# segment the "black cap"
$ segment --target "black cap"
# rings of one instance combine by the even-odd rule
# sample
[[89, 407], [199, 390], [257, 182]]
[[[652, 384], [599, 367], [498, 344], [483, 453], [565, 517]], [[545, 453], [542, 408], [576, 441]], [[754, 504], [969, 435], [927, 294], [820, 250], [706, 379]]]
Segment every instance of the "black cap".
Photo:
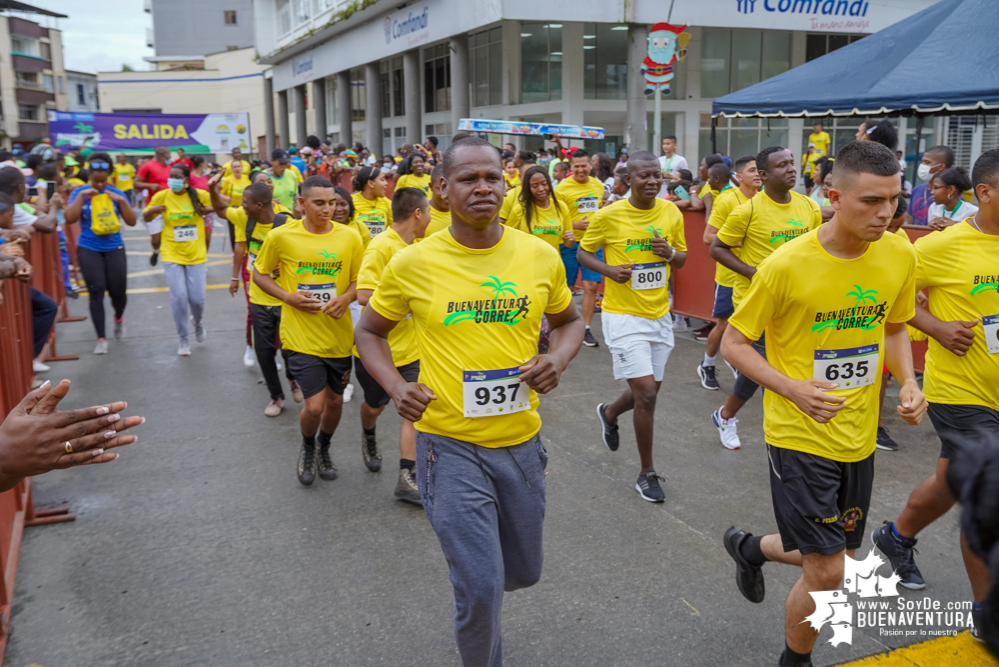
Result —
[[272, 150], [271, 159], [276, 160], [280, 163], [285, 164], [290, 163], [290, 159], [288, 154], [286, 150], [279, 148]]

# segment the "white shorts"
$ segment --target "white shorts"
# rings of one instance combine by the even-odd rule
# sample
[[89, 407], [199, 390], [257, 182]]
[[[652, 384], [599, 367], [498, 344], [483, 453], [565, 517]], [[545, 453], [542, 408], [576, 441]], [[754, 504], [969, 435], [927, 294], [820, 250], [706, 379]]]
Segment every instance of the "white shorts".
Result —
[[146, 223], [145, 222], [147, 230], [150, 235], [161, 233], [165, 224], [162, 215], [158, 215], [154, 220]]
[[662, 381], [665, 367], [674, 345], [673, 324], [670, 312], [658, 319], [650, 319], [628, 314], [609, 313], [605, 311], [601, 315], [603, 335], [612, 356], [614, 377], [618, 380], [633, 379], [652, 375], [656, 381]]

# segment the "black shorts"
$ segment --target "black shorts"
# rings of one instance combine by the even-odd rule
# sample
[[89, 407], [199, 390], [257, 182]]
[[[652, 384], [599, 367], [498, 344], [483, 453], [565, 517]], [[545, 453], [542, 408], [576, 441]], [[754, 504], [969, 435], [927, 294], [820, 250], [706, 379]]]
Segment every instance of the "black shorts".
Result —
[[805, 188], [809, 188], [813, 187], [814, 183], [813, 176], [809, 174], [804, 174]]
[[352, 357], [334, 358], [325, 358], [294, 351], [288, 351], [286, 361], [289, 370], [299, 385], [306, 399], [319, 393], [328, 386], [335, 394], [343, 395], [346, 386], [350, 381]]
[[[364, 394], [364, 402], [371, 407], [375, 408], [387, 405], [390, 400], [390, 396], [368, 372], [359, 358], [355, 356], [354, 361], [356, 372], [356, 376]], [[417, 382], [419, 377], [420, 363], [418, 360], [396, 368], [407, 382]]]
[[874, 468], [874, 454], [859, 462], [845, 463], [814, 455], [767, 445], [769, 461], [772, 499], [778, 528], [785, 551], [799, 550], [803, 554], [817, 553], [831, 556], [846, 549], [858, 549], [862, 543], [871, 496]]
[[959, 448], [970, 447], [985, 447], [994, 451], [999, 449], [999, 412], [987, 407], [972, 405], [955, 405], [935, 403], [929, 403], [928, 414], [942, 444], [940, 458], [951, 459]]

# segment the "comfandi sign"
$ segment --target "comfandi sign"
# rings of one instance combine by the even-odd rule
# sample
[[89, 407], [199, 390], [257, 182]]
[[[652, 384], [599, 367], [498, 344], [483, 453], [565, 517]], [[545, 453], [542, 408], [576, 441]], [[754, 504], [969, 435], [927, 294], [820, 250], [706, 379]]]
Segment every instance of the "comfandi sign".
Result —
[[430, 41], [430, 8], [426, 5], [414, 5], [383, 18], [383, 28], [386, 45], [390, 46], [395, 44], [407, 48], [420, 45]]
[[668, 20], [670, 23], [706, 26], [759, 28], [768, 29], [854, 33], [872, 33], [882, 29], [934, 4], [938, 0], [908, 0], [904, 4], [891, 0], [701, 0], [697, 2], [674, 3]]
[[184, 148], [190, 153], [226, 153], [235, 148], [250, 150], [248, 113], [190, 114], [121, 114], [79, 113], [48, 111], [51, 145], [64, 150], [75, 147], [87, 147], [93, 150], [113, 151], [126, 150], [146, 150], [161, 145]]

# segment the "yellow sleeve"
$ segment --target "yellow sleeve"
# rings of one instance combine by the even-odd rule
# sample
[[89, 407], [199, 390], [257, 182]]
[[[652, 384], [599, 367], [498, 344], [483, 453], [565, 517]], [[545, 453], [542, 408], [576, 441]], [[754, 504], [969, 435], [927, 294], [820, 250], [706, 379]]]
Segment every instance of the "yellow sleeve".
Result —
[[811, 229], [816, 229], [823, 224], [821, 209], [817, 202], [808, 197], [808, 201], [811, 202], [812, 214], [812, 224]]
[[[552, 314], [561, 312], [568, 308], [572, 301], [572, 294], [567, 285], [566, 275], [564, 265], [559, 256], [556, 261], [552, 262], [552, 272], [553, 288], [547, 305], [545, 309], [545, 314]], [[553, 248], [551, 252], [556, 252]]]
[[570, 214], [567, 206], [555, 197], [552, 197], [552, 205], [556, 206], [560, 218], [562, 222], [562, 229], [563, 233], [570, 231], [574, 231]]
[[267, 234], [257, 257], [253, 269], [257, 272], [268, 274], [272, 273], [280, 264], [280, 250], [279, 246], [282, 236], [279, 228]]
[[721, 229], [730, 214], [732, 209], [728, 204], [730, 197], [724, 197], [714, 202], [707, 224], [717, 229]]
[[198, 198], [202, 205], [211, 208], [211, 200], [210, 195], [206, 190], [195, 189], [196, 194]]
[[391, 201], [386, 198], [385, 203], [386, 228], [391, 227], [393, 223], [392, 209], [391, 205]]
[[903, 288], [887, 316], [887, 323], [902, 323], [907, 322], [915, 316], [916, 270], [916, 259], [915, 252], [912, 247], [905, 248], [911, 256], [907, 265], [907, 278]]
[[669, 236], [669, 241], [676, 251], [687, 251], [684, 220], [681, 212], [674, 206], [670, 206], [669, 214], [669, 227], [670, 231]]
[[362, 244], [366, 249], [372, 238], [370, 229], [363, 223], [355, 219], [350, 224], [351, 227], [355, 229], [361, 238]]
[[913, 245], [917, 258], [914, 287], [915, 291], [920, 291], [928, 287], [934, 287], [937, 283], [934, 277], [948, 274], [950, 272], [941, 270], [942, 268], [936, 260], [940, 255], [933, 246], [933, 242], [936, 238], [940, 238], [940, 233], [920, 237]]
[[226, 177], [222, 179], [221, 186], [221, 193], [226, 196], [231, 196], [233, 186], [233, 182], [230, 177]]
[[603, 214], [603, 209], [593, 215], [580, 243], [580, 247], [587, 252], [596, 253], [605, 243], [605, 228], [604, 220], [607, 216]]
[[515, 188], [507, 192], [504, 198], [499, 217], [504, 220], [509, 217], [514, 206], [517, 202], [518, 197], [515, 193], [519, 194], [519, 190]]
[[731, 247], [741, 244], [745, 237], [752, 211], [752, 200], [737, 207], [732, 211], [719, 229], [717, 237], [723, 243]]
[[509, 214], [509, 217], [505, 219], [504, 224], [509, 227], [514, 229], [518, 229], [526, 233], [530, 233], [526, 224], [526, 218], [522, 204], [519, 203], [513, 206]]
[[156, 192], [150, 200], [144, 212], [155, 206], [163, 205], [166, 195], [167, 190], [161, 190]]
[[247, 220], [245, 216], [240, 214], [244, 212], [239, 207], [228, 207], [226, 210], [226, 219], [234, 225], [234, 243], [246, 242], [246, 224]]
[[766, 269], [764, 268], [755, 275], [746, 294], [736, 308], [735, 312], [729, 320], [729, 324], [733, 326], [750, 340], [755, 341], [759, 339], [776, 313], [776, 301], [766, 282]]
[[366, 289], [373, 290], [377, 288], [380, 279], [385, 267], [386, 261], [385, 255], [382, 253], [380, 245], [374, 246], [369, 245], [364, 252], [360, 269], [357, 280], [357, 289]]
[[353, 247], [351, 253], [350, 278], [350, 282], [356, 282], [359, 274], [364, 254], [364, 247], [359, 235], [354, 231], [352, 242]]
[[387, 319], [394, 321], [402, 321], [410, 311], [409, 304], [402, 291], [402, 282], [397, 278], [396, 271], [400, 254], [396, 254], [383, 271], [382, 277], [369, 302], [368, 306]]

